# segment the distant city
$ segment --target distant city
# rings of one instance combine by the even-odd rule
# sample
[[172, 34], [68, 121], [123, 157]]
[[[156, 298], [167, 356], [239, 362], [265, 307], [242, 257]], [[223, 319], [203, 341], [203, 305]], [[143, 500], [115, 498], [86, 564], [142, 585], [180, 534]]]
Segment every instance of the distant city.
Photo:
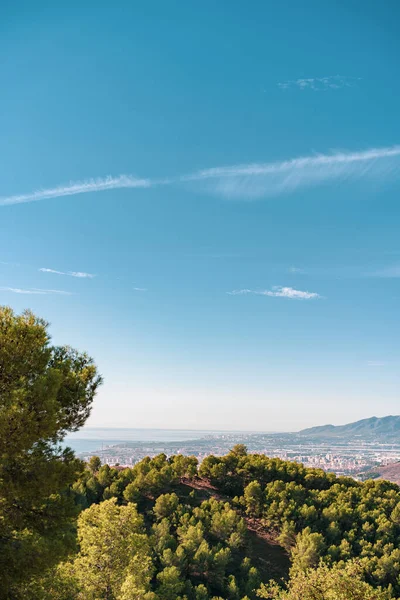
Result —
[[[370, 420], [356, 423], [359, 431], [360, 424], [368, 423], [368, 429], [363, 428], [361, 434], [353, 434], [354, 424], [344, 427], [353, 428], [349, 431], [338, 428], [315, 428], [296, 433], [200, 432], [175, 432], [158, 430], [122, 430], [127, 439], [117, 441], [114, 429], [113, 436], [107, 429], [104, 437], [97, 431], [98, 440], [83, 439], [84, 430], [81, 439], [71, 439], [67, 442], [74, 448], [81, 459], [88, 460], [94, 454], [99, 456], [103, 462], [110, 465], [132, 466], [146, 456], [153, 456], [162, 452], [169, 456], [175, 454], [195, 455], [200, 462], [210, 454], [220, 456], [225, 454], [237, 443], [244, 443], [250, 452], [263, 454], [281, 459], [299, 462], [308, 467], [320, 468], [326, 471], [363, 480], [372, 476], [379, 476], [375, 469], [400, 462], [400, 444], [398, 436], [377, 429], [383, 420], [377, 418], [371, 431]], [[397, 419], [397, 417], [388, 417], [385, 419]], [[337, 429], [340, 435], [334, 435]]]

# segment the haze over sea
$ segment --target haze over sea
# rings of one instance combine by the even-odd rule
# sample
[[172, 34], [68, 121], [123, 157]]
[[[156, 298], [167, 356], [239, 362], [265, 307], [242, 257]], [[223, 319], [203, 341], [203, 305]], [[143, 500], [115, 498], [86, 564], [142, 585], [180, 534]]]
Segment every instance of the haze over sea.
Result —
[[202, 438], [208, 435], [213, 435], [233, 432], [228, 432], [205, 430], [185, 430], [163, 429], [115, 428], [85, 428], [69, 435], [65, 439], [65, 445], [68, 446], [78, 453], [87, 452], [93, 452], [105, 446], [118, 444], [124, 442], [176, 442]]

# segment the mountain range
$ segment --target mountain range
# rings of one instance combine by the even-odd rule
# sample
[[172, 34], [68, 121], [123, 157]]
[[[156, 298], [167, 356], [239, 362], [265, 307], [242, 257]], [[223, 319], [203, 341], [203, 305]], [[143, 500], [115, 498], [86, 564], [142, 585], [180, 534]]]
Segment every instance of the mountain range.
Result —
[[337, 426], [331, 424], [309, 428], [300, 431], [299, 434], [309, 437], [349, 437], [353, 436], [373, 438], [378, 438], [383, 437], [386, 439], [400, 436], [400, 415], [394, 416], [390, 415], [382, 418], [374, 417], [364, 419], [348, 424]]

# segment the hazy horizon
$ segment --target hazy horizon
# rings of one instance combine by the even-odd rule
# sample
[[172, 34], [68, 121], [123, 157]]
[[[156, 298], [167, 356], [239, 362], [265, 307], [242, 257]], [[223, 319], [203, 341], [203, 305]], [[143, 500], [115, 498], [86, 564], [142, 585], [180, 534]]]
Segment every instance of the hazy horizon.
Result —
[[[98, 426], [85, 425], [79, 430], [67, 435], [75, 437], [88, 431], [102, 431], [100, 430], [114, 431], [168, 431], [202, 433], [237, 433], [260, 434], [289, 433], [296, 433], [296, 430], [276, 430], [254, 429], [226, 429], [222, 428], [218, 429], [209, 428], [205, 429], [195, 428], [181, 428], [159, 427], [142, 427], [126, 426], [96, 425]], [[344, 422], [332, 423], [314, 423], [301, 429], [321, 426], [332, 425], [338, 426], [345, 425], [352, 423], [354, 421], [342, 421]], [[398, 415], [378, 415], [374, 414], [357, 420], [367, 420], [373, 418], [382, 418], [396, 416]]]

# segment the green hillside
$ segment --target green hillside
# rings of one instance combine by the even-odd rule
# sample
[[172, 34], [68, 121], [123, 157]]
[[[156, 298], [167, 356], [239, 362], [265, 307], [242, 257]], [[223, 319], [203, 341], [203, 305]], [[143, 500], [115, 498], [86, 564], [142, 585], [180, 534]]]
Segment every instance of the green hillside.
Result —
[[[247, 453], [246, 448], [238, 444], [224, 457], [208, 456], [199, 467], [196, 458], [178, 455], [169, 458], [164, 454], [143, 460], [132, 468], [111, 468], [94, 458], [70, 490], [81, 511], [77, 529], [78, 548], [69, 558], [50, 571], [48, 575], [23, 588], [24, 597], [56, 599], [79, 598], [143, 598], [147, 600], [192, 599], [254, 599], [271, 579], [281, 584], [291, 578], [289, 585], [297, 585], [303, 574], [318, 567], [321, 559], [330, 570], [335, 563], [341, 569], [329, 571], [329, 576], [345, 574], [344, 565], [356, 570], [352, 575], [374, 598], [395, 597], [399, 594], [400, 552], [397, 548], [400, 540], [400, 491], [397, 485], [382, 481], [357, 482], [318, 470], [308, 469], [299, 464]], [[279, 587], [268, 597], [279, 598], [285, 591]]]

